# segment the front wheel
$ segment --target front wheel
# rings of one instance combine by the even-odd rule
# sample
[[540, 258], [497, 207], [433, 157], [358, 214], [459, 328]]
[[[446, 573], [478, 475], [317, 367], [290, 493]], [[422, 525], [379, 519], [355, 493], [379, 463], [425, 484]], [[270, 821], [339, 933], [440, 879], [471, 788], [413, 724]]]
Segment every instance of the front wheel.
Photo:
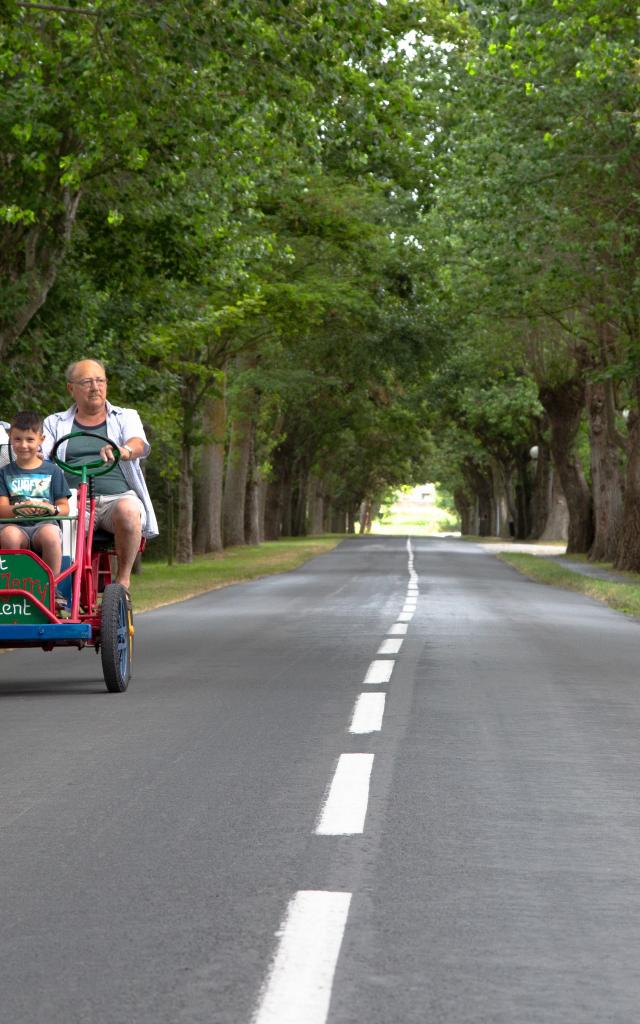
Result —
[[131, 676], [133, 652], [133, 616], [129, 593], [123, 585], [116, 583], [110, 583], [104, 589], [101, 608], [101, 635], [100, 644], [103, 674], [108, 692], [122, 692], [126, 690]]

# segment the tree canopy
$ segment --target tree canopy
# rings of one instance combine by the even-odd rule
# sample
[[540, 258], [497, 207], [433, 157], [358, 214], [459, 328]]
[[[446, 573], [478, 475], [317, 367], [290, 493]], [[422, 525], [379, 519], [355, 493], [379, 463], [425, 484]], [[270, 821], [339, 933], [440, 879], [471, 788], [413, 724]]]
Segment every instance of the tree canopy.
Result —
[[113, 397], [139, 408], [163, 456], [149, 465], [150, 483], [162, 510], [177, 500], [181, 558], [191, 558], [193, 529], [205, 547], [285, 532], [352, 527], [363, 508], [374, 508], [395, 485], [437, 478], [454, 492], [464, 527], [535, 532], [544, 520], [542, 494], [554, 478], [568, 505], [570, 547], [609, 553], [623, 564], [640, 564], [640, 352], [638, 296], [637, 24], [632, 5], [606, 0], [553, 0], [517, 0], [484, 4], [438, 0], [234, 2], [207, 0], [72, 0], [62, 4], [6, 0], [0, 7], [0, 127], [4, 142], [0, 163], [0, 400], [5, 418], [18, 406], [58, 407], [63, 400], [62, 367], [89, 353], [107, 360]]

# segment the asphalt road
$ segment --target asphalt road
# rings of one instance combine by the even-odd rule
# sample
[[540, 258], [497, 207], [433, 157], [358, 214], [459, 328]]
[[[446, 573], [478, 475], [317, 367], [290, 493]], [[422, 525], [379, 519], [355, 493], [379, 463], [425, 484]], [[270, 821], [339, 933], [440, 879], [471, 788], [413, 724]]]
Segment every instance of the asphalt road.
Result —
[[111, 696], [103, 688], [99, 659], [90, 651], [16, 652], [0, 656], [0, 1019], [3, 1024], [327, 1024], [635, 1024], [640, 1016], [640, 625], [579, 596], [531, 583], [478, 547], [451, 540], [392, 538], [354, 539], [292, 573], [222, 590], [138, 617], [135, 675], [128, 694]]

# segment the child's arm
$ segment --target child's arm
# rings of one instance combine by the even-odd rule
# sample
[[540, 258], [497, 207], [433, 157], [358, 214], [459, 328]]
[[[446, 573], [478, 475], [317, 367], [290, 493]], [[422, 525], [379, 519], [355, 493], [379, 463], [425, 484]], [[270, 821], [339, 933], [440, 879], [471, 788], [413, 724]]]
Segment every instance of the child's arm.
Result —
[[0, 518], [8, 518], [13, 517], [13, 509], [7, 496], [0, 495]]
[[56, 466], [53, 472], [51, 491], [53, 503], [58, 507], [61, 515], [69, 515], [69, 497], [71, 493], [64, 475], [60, 468]]

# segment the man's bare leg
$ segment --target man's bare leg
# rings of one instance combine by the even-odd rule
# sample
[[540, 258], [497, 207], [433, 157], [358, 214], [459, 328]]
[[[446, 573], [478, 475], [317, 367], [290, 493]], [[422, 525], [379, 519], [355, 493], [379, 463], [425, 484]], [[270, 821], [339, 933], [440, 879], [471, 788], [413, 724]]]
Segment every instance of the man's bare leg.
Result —
[[142, 532], [140, 510], [137, 503], [124, 498], [115, 503], [113, 514], [113, 528], [118, 566], [116, 581], [129, 589], [131, 571], [140, 546]]

